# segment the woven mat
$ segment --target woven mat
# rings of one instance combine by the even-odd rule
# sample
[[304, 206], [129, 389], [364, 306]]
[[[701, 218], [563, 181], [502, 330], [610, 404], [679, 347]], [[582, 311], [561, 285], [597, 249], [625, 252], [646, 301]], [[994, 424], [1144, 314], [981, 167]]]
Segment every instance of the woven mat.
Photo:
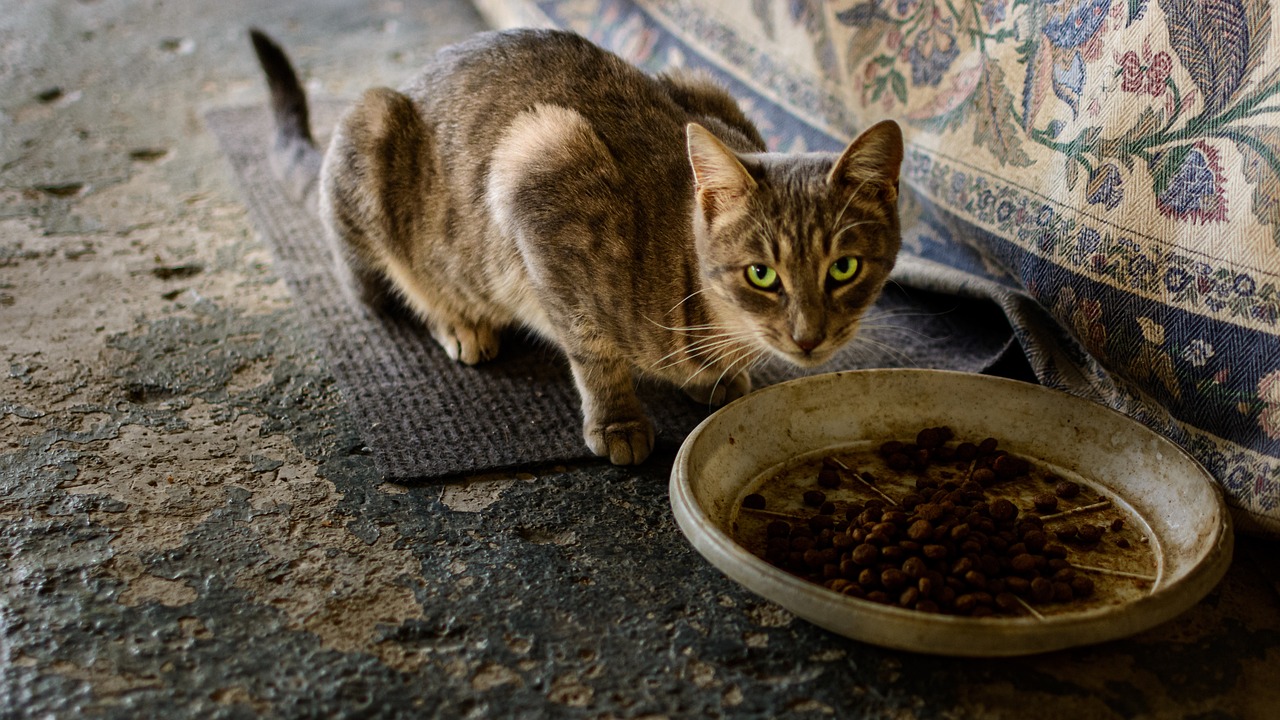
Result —
[[[343, 397], [383, 477], [389, 481], [423, 480], [592, 457], [582, 440], [578, 398], [565, 360], [556, 349], [515, 336], [505, 337], [500, 359], [470, 368], [451, 361], [418, 324], [403, 314], [375, 313], [363, 305], [348, 301], [331, 266], [319, 221], [287, 198], [276, 184], [265, 159], [271, 124], [264, 108], [214, 109], [205, 119], [229, 159], [252, 218], [274, 254], [276, 271], [286, 280], [339, 385]], [[873, 367], [927, 367], [979, 372], [991, 367], [1011, 346], [1011, 330], [1003, 315], [992, 303], [933, 295], [891, 285], [866, 322], [875, 325], [820, 371]], [[640, 393], [658, 428], [658, 447], [677, 445], [709, 412], [675, 388], [644, 385]], [[758, 386], [806, 374], [790, 367], [763, 367], [752, 376]], [[321, 103], [312, 110], [318, 128], [333, 124], [338, 106]]]

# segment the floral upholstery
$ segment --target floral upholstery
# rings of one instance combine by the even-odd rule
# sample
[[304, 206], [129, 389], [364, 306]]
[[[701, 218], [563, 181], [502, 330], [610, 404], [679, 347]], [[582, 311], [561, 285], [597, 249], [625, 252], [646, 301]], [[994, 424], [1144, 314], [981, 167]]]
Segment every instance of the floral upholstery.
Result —
[[1041, 382], [1098, 401], [1136, 418], [1181, 444], [1218, 478], [1241, 527], [1257, 532], [1280, 533], [1280, 79], [1280, 22], [1266, 0], [732, 0], [710, 3], [647, 0], [476, 0], [483, 11], [500, 24], [541, 24], [571, 28], [653, 71], [675, 64], [707, 68], [724, 79], [777, 150], [839, 149], [859, 129], [887, 116], [899, 120], [908, 136], [903, 213], [908, 228], [898, 281], [938, 290], [989, 297], [1003, 305]]

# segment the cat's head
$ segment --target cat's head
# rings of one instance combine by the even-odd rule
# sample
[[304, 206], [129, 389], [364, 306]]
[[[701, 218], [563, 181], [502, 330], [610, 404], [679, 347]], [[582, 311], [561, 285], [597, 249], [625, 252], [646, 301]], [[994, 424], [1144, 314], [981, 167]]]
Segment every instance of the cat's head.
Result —
[[866, 130], [840, 154], [736, 154], [700, 125], [692, 124], [687, 127], [688, 150], [694, 177], [694, 229], [705, 297], [718, 322], [750, 338], [751, 343], [795, 365], [810, 367], [827, 361], [854, 336], [863, 313], [876, 300], [893, 266], [901, 243], [897, 204], [899, 171], [903, 157], [902, 133], [896, 123], [886, 120]]

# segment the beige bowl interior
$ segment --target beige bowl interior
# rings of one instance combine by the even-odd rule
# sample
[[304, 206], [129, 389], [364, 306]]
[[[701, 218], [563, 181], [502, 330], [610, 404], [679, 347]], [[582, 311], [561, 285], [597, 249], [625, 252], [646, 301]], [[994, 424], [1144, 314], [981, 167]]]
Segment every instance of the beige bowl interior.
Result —
[[[765, 388], [728, 405], [704, 421], [683, 443], [673, 470], [669, 495], [677, 522], [695, 549], [730, 578], [805, 619], [847, 637], [894, 648], [941, 655], [1002, 656], [1041, 652], [1128, 636], [1172, 618], [1199, 600], [1219, 581], [1230, 561], [1232, 544], [1229, 519], [1218, 488], [1204, 469], [1174, 444], [1127, 417], [1093, 403], [1035, 385], [986, 376], [930, 370], [867, 370], [816, 376]], [[1038, 459], [1086, 479], [1144, 525], [1155, 555], [1156, 575], [1148, 593], [1132, 601], [1036, 617], [972, 618], [927, 614], [843, 596], [774, 567], [733, 541], [732, 532], [742, 497], [798, 456], [893, 438], [913, 437], [920, 428], [939, 425], [950, 425], [959, 437], [997, 437], [1008, 451]]]

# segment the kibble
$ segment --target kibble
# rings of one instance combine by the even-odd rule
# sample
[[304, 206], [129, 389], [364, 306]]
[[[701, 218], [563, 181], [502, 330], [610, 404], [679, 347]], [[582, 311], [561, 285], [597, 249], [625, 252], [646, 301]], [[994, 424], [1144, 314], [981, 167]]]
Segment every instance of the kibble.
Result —
[[[1117, 533], [1124, 527], [1122, 518], [1104, 520], [1102, 525], [1046, 523], [1040, 516], [1055, 513], [1062, 501], [1080, 497], [1080, 484], [1053, 476], [1046, 490], [1033, 495], [1029, 514], [1008, 498], [987, 496], [992, 487], [1018, 482], [1032, 471], [1027, 459], [1000, 449], [996, 438], [954, 443], [951, 429], [933, 426], [920, 431], [909, 441], [887, 441], [878, 447], [876, 465], [909, 475], [909, 491], [895, 504], [889, 497], [846, 503], [829, 499], [826, 492], [849, 483], [874, 485], [877, 479], [852, 458], [824, 458], [814, 486], [801, 494], [810, 516], [790, 522], [774, 520], [766, 526], [765, 560], [844, 595], [920, 611], [973, 616], [1027, 614], [1027, 604], [1063, 603], [1095, 594], [1094, 581], [1069, 563], [1067, 545], [1094, 545], [1108, 529]], [[743, 507], [763, 509], [764, 497], [754, 494], [743, 499]], [[1129, 542], [1120, 536], [1114, 543], [1122, 547]]]
[[1058, 498], [1069, 499], [1077, 497], [1080, 493], [1080, 485], [1074, 482], [1064, 480], [1055, 484], [1054, 489], [1054, 493]]
[[1047, 493], [1041, 493], [1033, 496], [1032, 501], [1036, 510], [1042, 513], [1050, 513], [1057, 509], [1058, 504], [1058, 500], [1057, 496]]
[[813, 507], [820, 507], [826, 500], [826, 495], [822, 491], [816, 490], [808, 490], [803, 493], [802, 499], [805, 505]]
[[752, 493], [745, 496], [742, 501], [742, 506], [751, 509], [759, 510], [766, 508], [766, 500], [764, 496], [758, 493]]

